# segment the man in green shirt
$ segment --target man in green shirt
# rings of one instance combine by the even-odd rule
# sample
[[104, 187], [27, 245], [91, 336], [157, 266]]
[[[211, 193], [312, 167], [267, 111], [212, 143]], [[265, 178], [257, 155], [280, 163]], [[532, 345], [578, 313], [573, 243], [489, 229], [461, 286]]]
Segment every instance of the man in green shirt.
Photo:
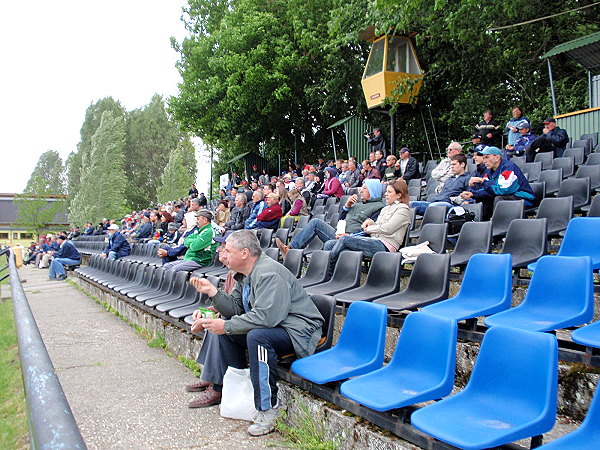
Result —
[[211, 223], [213, 216], [211, 212], [205, 209], [201, 209], [196, 212], [197, 230], [185, 238], [184, 244], [187, 249], [183, 259], [168, 263], [163, 266], [166, 270], [172, 270], [176, 272], [185, 271], [190, 272], [211, 263], [215, 250], [219, 244], [213, 240], [214, 232]]

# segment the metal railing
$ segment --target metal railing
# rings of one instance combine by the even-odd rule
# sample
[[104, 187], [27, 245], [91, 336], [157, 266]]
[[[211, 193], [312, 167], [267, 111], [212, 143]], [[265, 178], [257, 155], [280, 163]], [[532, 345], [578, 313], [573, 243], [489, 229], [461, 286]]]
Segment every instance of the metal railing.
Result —
[[[0, 251], [0, 256], [6, 254], [8, 263], [16, 329], [27, 408], [28, 423], [30, 440], [30, 447], [34, 449], [85, 449], [86, 447], [44, 344], [31, 310], [17, 271], [14, 255], [10, 249], [6, 248]], [[0, 269], [0, 274], [5, 270], [6, 266]]]

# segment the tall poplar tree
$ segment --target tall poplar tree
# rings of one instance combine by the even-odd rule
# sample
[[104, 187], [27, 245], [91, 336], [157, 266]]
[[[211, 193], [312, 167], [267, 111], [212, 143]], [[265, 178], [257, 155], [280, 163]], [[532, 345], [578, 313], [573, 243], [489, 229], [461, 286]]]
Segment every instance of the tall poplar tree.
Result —
[[185, 138], [176, 148], [172, 150], [167, 164], [161, 177], [161, 183], [157, 193], [158, 201], [165, 202], [177, 199], [186, 195], [192, 183], [195, 183], [196, 177], [196, 167], [195, 150], [191, 142]]
[[115, 114], [111, 111], [103, 111], [99, 126], [91, 139], [91, 150], [89, 158], [84, 159], [81, 172], [81, 185], [70, 206], [69, 215], [70, 221], [75, 224], [82, 224], [87, 221], [97, 222], [103, 217], [119, 219], [128, 211], [125, 195], [128, 185], [124, 170], [125, 125], [123, 117]]

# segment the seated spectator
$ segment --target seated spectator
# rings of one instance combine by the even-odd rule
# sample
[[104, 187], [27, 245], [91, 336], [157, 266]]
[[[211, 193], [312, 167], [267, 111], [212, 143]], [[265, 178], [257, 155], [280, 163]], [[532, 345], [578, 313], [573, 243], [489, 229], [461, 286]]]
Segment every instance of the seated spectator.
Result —
[[303, 177], [299, 177], [295, 180], [296, 188], [301, 194], [304, 198], [307, 204], [307, 206], [310, 202], [310, 193], [306, 188], [305, 180]]
[[528, 118], [524, 116], [521, 107], [515, 106], [512, 110], [512, 118], [508, 122], [506, 126], [506, 131], [508, 135], [508, 145], [514, 146], [517, 140], [521, 137], [518, 126], [521, 122], [525, 121], [530, 126], [530, 122]]
[[197, 227], [196, 231], [188, 235], [184, 240], [184, 244], [187, 249], [183, 259], [164, 264], [164, 269], [178, 272], [185, 271], [189, 272], [208, 265], [212, 262], [213, 256], [218, 243], [213, 240], [214, 234], [211, 223], [213, 216], [211, 212], [205, 209], [196, 212], [196, 219]]
[[159, 226], [161, 231], [161, 236], [165, 236], [168, 231], [168, 224], [174, 222], [174, 220], [170, 213], [163, 211], [159, 212], [160, 218], [160, 223], [158, 224], [158, 228]]
[[392, 183], [400, 177], [400, 167], [396, 168], [397, 159], [395, 155], [388, 155], [386, 159], [386, 167], [383, 173], [382, 180], [380, 181], [387, 183]]
[[330, 272], [332, 273], [341, 252], [345, 250], [361, 250], [364, 257], [371, 257], [378, 252], [396, 252], [402, 247], [406, 233], [411, 222], [411, 216], [409, 204], [408, 184], [403, 180], [398, 180], [388, 185], [385, 194], [387, 204], [381, 211], [377, 220], [367, 219], [361, 225], [363, 235], [349, 235], [341, 236], [332, 247], [330, 257]]
[[300, 193], [297, 189], [293, 189], [289, 192], [289, 196], [291, 204], [291, 209], [288, 214], [282, 217], [280, 221], [280, 227], [283, 227], [286, 217], [294, 217], [295, 222], [296, 220], [297, 222], [300, 216], [309, 216], [306, 200]]
[[224, 228], [227, 230], [234, 230], [243, 229], [245, 226], [245, 222], [248, 218], [250, 214], [250, 209], [247, 204], [247, 197], [243, 194], [239, 194], [235, 196], [234, 205], [230, 212], [230, 216], [229, 220], [225, 223]]
[[378, 170], [374, 168], [371, 166], [371, 162], [368, 160], [364, 160], [362, 164], [363, 167], [361, 171], [361, 180], [374, 179], [380, 180], [381, 179], [381, 175]]
[[179, 256], [183, 256], [186, 252], [187, 248], [184, 243], [186, 238], [197, 230], [196, 219], [196, 212], [189, 212], [184, 215], [182, 227], [181, 227], [183, 234], [180, 233], [180, 239], [175, 243], [169, 244], [163, 243], [157, 251], [157, 255], [162, 259], [162, 266], [169, 262], [176, 261]]
[[94, 234], [94, 228], [91, 222], [86, 222], [85, 224], [84, 231], [84, 235], [89, 236]]
[[361, 179], [361, 172], [357, 165], [355, 159], [350, 159], [348, 163], [348, 169], [350, 174], [347, 178], [345, 183], [343, 183], [344, 191], [347, 192], [351, 188], [357, 187], [360, 183]]
[[59, 250], [60, 246], [55, 236], [48, 234], [47, 237], [48, 250], [42, 253], [39, 265], [38, 267], [41, 269], [48, 268], [52, 259], [54, 254]]
[[257, 220], [258, 215], [263, 211], [266, 206], [266, 203], [263, 198], [263, 192], [259, 190], [253, 192], [252, 199], [253, 203], [251, 207], [251, 212], [248, 218], [245, 222], [245, 229], [254, 229], [258, 227]]
[[528, 121], [523, 120], [523, 121], [515, 125], [520, 136], [514, 143], [513, 145], [508, 144], [505, 148], [506, 148], [505, 156], [509, 159], [515, 156], [520, 156], [524, 155], [527, 149], [531, 144], [537, 137], [530, 130], [530, 125]]
[[569, 136], [565, 130], [558, 127], [554, 118], [548, 118], [544, 123], [543, 135], [534, 140], [526, 151], [526, 162], [533, 162], [537, 153], [542, 152], [553, 152], [555, 157], [562, 157], [569, 141]]
[[376, 220], [381, 209], [385, 206], [381, 200], [382, 190], [382, 184], [376, 179], [365, 180], [361, 189], [360, 203], [357, 195], [350, 196], [341, 211], [339, 219], [345, 221], [345, 228], [343, 234], [337, 235], [335, 229], [323, 220], [314, 218], [310, 220], [306, 226], [294, 237], [288, 246], [280, 240], [276, 238], [276, 243], [284, 257], [290, 248], [305, 248], [316, 235], [324, 244], [324, 250], [331, 250], [337, 238], [345, 234], [349, 234], [361, 232], [361, 226], [364, 221], [369, 218]]
[[170, 246], [176, 244], [179, 240], [181, 236], [181, 232], [179, 230], [179, 225], [174, 222], [170, 222], [168, 225], [167, 231], [162, 242]]
[[206, 198], [204, 193], [200, 193], [198, 198], [200, 206], [202, 207], [206, 207], [208, 203], [207, 198]]
[[474, 153], [483, 151], [487, 146], [488, 145], [483, 144], [482, 141], [482, 135], [477, 133], [475, 133], [474, 135], [473, 133], [471, 140], [473, 147], [470, 152], [470, 153], [474, 154]]
[[215, 217], [214, 219], [218, 226], [224, 227], [226, 222], [230, 219], [230, 209], [228, 201], [224, 200], [220, 200], [218, 205], [215, 211]]
[[40, 237], [37, 244], [34, 248], [30, 253], [29, 258], [23, 263], [28, 264], [33, 261], [36, 267], [39, 267], [40, 261], [44, 253], [50, 250], [50, 248], [46, 241], [45, 237]]
[[119, 226], [113, 224], [108, 227], [109, 238], [108, 236], [108, 243], [101, 255], [103, 258], [107, 258], [114, 260], [126, 256], [130, 255], [131, 248], [129, 244], [123, 235], [119, 231]]
[[68, 235], [68, 239], [74, 239], [78, 238], [81, 234], [79, 227], [75, 226], [71, 228], [69, 233]]
[[451, 142], [447, 149], [447, 157], [443, 158], [437, 166], [432, 170], [431, 174], [431, 178], [438, 182], [438, 186], [436, 189], [436, 193], [440, 193], [446, 180], [453, 176], [451, 165], [451, 157], [462, 153], [462, 146], [457, 142]]
[[378, 149], [374, 151], [374, 159], [371, 163], [372, 167], [375, 169], [382, 175], [387, 167], [386, 160], [385, 162], [384, 155], [384, 150], [382, 149]]
[[324, 172], [325, 181], [322, 193], [317, 194], [317, 198], [322, 198], [337, 197], [339, 198], [344, 195], [344, 192], [339, 179], [336, 176], [336, 169], [332, 167], [327, 167]]
[[473, 161], [476, 165], [475, 170], [471, 172], [471, 177], [483, 177], [487, 169], [485, 165], [483, 156], [482, 151], [483, 153], [484, 148], [473, 153]]
[[274, 193], [270, 193], [265, 197], [266, 206], [263, 210], [257, 217], [257, 228], [261, 229], [266, 228], [277, 229], [280, 220], [283, 214], [279, 201], [279, 197]]
[[231, 234], [227, 239], [224, 250], [224, 260], [227, 268], [238, 273], [234, 276], [237, 282], [231, 295], [217, 289], [205, 278], [194, 277], [189, 281], [200, 293], [208, 295], [217, 311], [227, 320], [197, 318], [192, 328], [193, 333], [205, 329], [219, 337], [218, 354], [212, 359], [207, 359], [205, 370], [215, 375], [212, 387], [208, 387], [195, 402], [195, 407], [205, 407], [220, 403], [224, 374], [228, 366], [244, 368], [248, 357], [257, 413], [253, 423], [248, 429], [249, 435], [258, 436], [272, 432], [279, 410], [277, 379], [277, 368], [278, 358], [291, 353], [303, 358], [313, 353], [320, 338], [324, 320], [312, 301], [293, 275], [282, 265], [262, 253], [257, 237], [250, 230], [241, 230]]
[[287, 214], [291, 208], [291, 204], [289, 199], [288, 192], [284, 187], [280, 186], [279, 185], [276, 189], [275, 193], [278, 195], [279, 199], [279, 203], [281, 207], [283, 215]]
[[[528, 181], [519, 167], [515, 164], [507, 160], [502, 157], [502, 152], [499, 148], [491, 146], [486, 148], [483, 152], [484, 161], [487, 168], [483, 178], [471, 177], [470, 182], [470, 189], [461, 193], [461, 197], [467, 201], [474, 201], [483, 203], [483, 220], [489, 220], [492, 214], [495, 199], [504, 200], [524, 200], [526, 206], [533, 206], [536, 200]], [[474, 186], [480, 186], [478, 189]]]
[[181, 225], [183, 220], [183, 216], [185, 212], [183, 209], [183, 206], [181, 202], [175, 202], [173, 206], [173, 210], [172, 213], [173, 219], [177, 224]]
[[192, 184], [191, 187], [188, 192], [188, 196], [194, 198], [198, 197], [198, 191], [195, 184]]
[[408, 184], [410, 180], [415, 179], [420, 179], [421, 175], [418, 162], [415, 158], [411, 156], [411, 151], [407, 147], [403, 147], [400, 151], [400, 160], [395, 163], [396, 170], [399, 171], [399, 177], [405, 181]]
[[342, 162], [340, 168], [340, 172], [338, 176], [338, 180], [339, 179], [342, 186], [343, 187], [347, 185], [348, 183], [348, 179], [351, 177], [352, 173], [349, 169], [349, 164], [346, 162]]
[[443, 205], [449, 208], [461, 204], [463, 201], [459, 194], [469, 189], [469, 180], [471, 176], [467, 171], [467, 159], [463, 154], [451, 156], [451, 166], [453, 174], [444, 184], [442, 191], [433, 198], [431, 202], [427, 201], [411, 201], [409, 206], [415, 208], [415, 213], [422, 216], [429, 205]]
[[67, 278], [64, 266], [66, 265], [70, 266], [80, 264], [81, 260], [81, 256], [80, 254], [71, 241], [67, 240], [66, 236], [62, 235], [58, 235], [56, 241], [60, 248], [54, 253], [54, 257], [50, 265], [49, 276], [49, 280], [63, 280]]
[[153, 226], [150, 220], [150, 212], [144, 212], [141, 218], [141, 223], [138, 229], [131, 234], [132, 239], [139, 241], [139, 240], [151, 238], [153, 233]]

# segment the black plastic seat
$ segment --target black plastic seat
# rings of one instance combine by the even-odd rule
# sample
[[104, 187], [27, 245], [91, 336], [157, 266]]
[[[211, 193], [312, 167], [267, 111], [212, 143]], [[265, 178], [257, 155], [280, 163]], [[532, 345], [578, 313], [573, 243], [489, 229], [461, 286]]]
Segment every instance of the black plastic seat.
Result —
[[[173, 308], [168, 311], [168, 315], [175, 318], [180, 319], [184, 318], [192, 314], [197, 308], [202, 307], [206, 308], [212, 303], [206, 294], [201, 294], [193, 304], [189, 304], [184, 306]], [[216, 287], [218, 287], [219, 281], [219, 277], [208, 276], [207, 279], [210, 282]]]
[[537, 153], [535, 156], [534, 162], [539, 162], [542, 164], [541, 169], [543, 171], [547, 170], [551, 168], [553, 159], [554, 159], [554, 155], [553, 152], [544, 152], [540, 153]]
[[574, 166], [575, 168], [574, 160], [575, 159], [571, 156], [564, 157], [554, 158], [551, 169], [557, 169], [561, 168], [563, 171], [563, 179], [571, 177], [574, 173]]
[[478, 222], [482, 220], [483, 210], [483, 203], [479, 202], [481, 203], [473, 203], [461, 205], [466, 211], [474, 212], [475, 216], [474, 221]]
[[282, 228], [286, 228], [291, 230], [294, 226], [295, 222], [295, 217], [291, 216], [289, 216], [284, 219], [284, 220]]
[[536, 261], [542, 256], [546, 254], [547, 246], [547, 219], [543, 218], [539, 219], [516, 219], [511, 222], [501, 253], [512, 255], [512, 265], [513, 269], [525, 267], [529, 264]]
[[567, 226], [573, 215], [573, 196], [565, 196], [567, 197], [548, 198], [544, 198], [540, 204], [536, 217], [537, 219], [546, 218], [548, 227], [547, 234], [549, 237], [558, 236], [560, 232], [566, 230]]
[[449, 280], [450, 258], [450, 254], [422, 254], [417, 258], [410, 276], [406, 289], [398, 293], [382, 297], [372, 301], [375, 303], [380, 303], [386, 305], [391, 311], [413, 310], [436, 302], [448, 298], [449, 294]]
[[524, 209], [524, 200], [503, 200], [497, 202], [494, 207], [494, 210], [491, 218], [492, 226], [492, 234], [493, 238], [502, 237], [506, 235], [509, 226], [512, 220], [516, 219], [520, 219], [523, 217]]
[[523, 173], [526, 174], [527, 179], [530, 183], [538, 180], [542, 170], [542, 162], [530, 162], [524, 164], [522, 168]]
[[329, 265], [330, 257], [330, 252], [323, 250], [315, 250], [312, 254], [304, 276], [299, 279], [299, 283], [305, 288], [314, 285], [322, 283], [328, 280]]
[[574, 159], [574, 165], [577, 166], [583, 164], [585, 156], [585, 148], [583, 147], [571, 147], [573, 148], [568, 148], [564, 151], [563, 156], [564, 157], [573, 157]]
[[369, 301], [375, 298], [381, 297], [398, 291], [401, 280], [402, 257], [401, 253], [377, 252], [372, 259], [369, 271], [365, 282], [362, 286], [346, 291], [341, 292], [335, 295], [335, 300], [344, 303], [351, 303], [355, 301]]
[[121, 293], [131, 298], [129, 294], [131, 292], [144, 290], [148, 289], [151, 285], [153, 281], [153, 277], [155, 272], [157, 268], [153, 266], [146, 266], [143, 278], [141, 283], [137, 286], [133, 286], [129, 288], [125, 288], [120, 290]]
[[576, 212], [584, 206], [588, 205], [591, 199], [590, 194], [590, 180], [587, 176], [583, 178], [570, 178], [563, 181], [556, 197], [560, 197], [573, 196], [573, 207]]
[[315, 236], [303, 250], [303, 254], [305, 255], [309, 255], [316, 251], [317, 250], [321, 250], [323, 247], [323, 242], [318, 238], [320, 237]]
[[419, 237], [417, 244], [420, 244], [424, 242], [429, 242], [428, 247], [436, 253], [444, 253], [446, 249], [448, 224], [446, 223], [438, 224], [431, 223], [421, 226], [422, 230]]
[[331, 279], [327, 282], [310, 286], [305, 288], [309, 295], [321, 294], [330, 295], [334, 295], [340, 292], [348, 290], [358, 286], [360, 282], [361, 267], [363, 255], [361, 251], [343, 251], [340, 254], [335, 266]]
[[600, 195], [595, 195], [597, 196], [594, 196], [589, 207], [589, 209], [585, 207], [581, 209], [587, 209], [587, 217], [600, 217]]
[[133, 266], [133, 272], [129, 278], [121, 283], [113, 285], [111, 289], [112, 289], [116, 292], [120, 293], [121, 289], [134, 285], [138, 285], [141, 281], [146, 268], [146, 266], [142, 264], [135, 262], [130, 262], [131, 266]]
[[194, 304], [199, 300], [200, 294], [193, 285], [188, 282], [185, 287], [183, 295], [179, 299], [168, 302], [161, 303], [156, 306], [156, 310], [162, 312], [169, 312], [170, 310]]
[[[539, 181], [546, 183], [546, 195], [553, 195], [557, 193], [560, 187], [560, 185], [563, 179], [562, 173], [562, 169], [551, 169], [549, 170], [545, 170], [540, 174]], [[600, 171], [600, 165], [599, 168]]]
[[596, 191], [600, 189], [600, 165], [583, 165], [578, 168], [575, 177], [578, 178], [583, 178], [588, 177], [590, 180], [590, 187], [591, 191]]
[[283, 265], [297, 278], [299, 278], [301, 274], [302, 267], [303, 261], [303, 249], [289, 249], [284, 259]]
[[314, 295], [310, 297], [324, 319], [324, 324], [322, 328], [322, 335], [325, 339], [320, 341], [315, 351], [316, 353], [331, 348], [333, 342], [333, 338], [335, 321], [335, 301], [332, 296], [322, 295]]
[[152, 298], [144, 302], [147, 306], [151, 307], [155, 307], [160, 304], [180, 299], [184, 294], [187, 283], [189, 276], [189, 272], [182, 271], [175, 273], [173, 287], [170, 294], [162, 296]]
[[142, 295], [156, 293], [158, 290], [162, 282], [166, 270], [162, 267], [158, 267], [153, 273], [151, 283], [148, 287], [144, 288], [140, 288], [139, 290], [133, 290], [127, 293], [127, 296], [131, 298], [135, 298]]
[[270, 257], [276, 261], [279, 261], [279, 248], [275, 247], [270, 247], [264, 250], [263, 250], [266, 255]]
[[136, 290], [141, 288], [141, 287], [149, 285], [151, 277], [151, 275], [156, 268], [142, 264], [140, 264], [136, 278], [132, 282], [115, 288], [116, 291], [123, 295], [132, 290]]
[[176, 272], [169, 270], [164, 271], [162, 279], [160, 284], [155, 291], [151, 292], [151, 291], [139, 294], [135, 298], [135, 300], [141, 303], [153, 298], [161, 296], [167, 295], [171, 292], [173, 285], [173, 280]]
[[447, 208], [443, 205], [431, 205], [426, 208], [420, 227], [410, 232], [409, 239], [418, 239], [422, 231], [424, 225], [431, 223], [434, 224], [440, 224], [444, 223], [446, 216]]
[[492, 249], [492, 223], [488, 221], [486, 222], [466, 222], [461, 229], [454, 251], [450, 255], [450, 262], [451, 266], [466, 266], [471, 256], [480, 253], [490, 253]]
[[133, 280], [137, 269], [137, 264], [129, 262], [123, 261], [124, 266], [124, 270], [120, 277], [116, 280], [112, 282], [106, 284], [106, 287], [114, 290], [114, 287], [126, 282]]
[[284, 244], [288, 244], [289, 232], [290, 230], [287, 228], [280, 228], [276, 231], [275, 236], [275, 238], [271, 244], [270, 246], [275, 247], [276, 247], [275, 241], [276, 239], [280, 239]]

